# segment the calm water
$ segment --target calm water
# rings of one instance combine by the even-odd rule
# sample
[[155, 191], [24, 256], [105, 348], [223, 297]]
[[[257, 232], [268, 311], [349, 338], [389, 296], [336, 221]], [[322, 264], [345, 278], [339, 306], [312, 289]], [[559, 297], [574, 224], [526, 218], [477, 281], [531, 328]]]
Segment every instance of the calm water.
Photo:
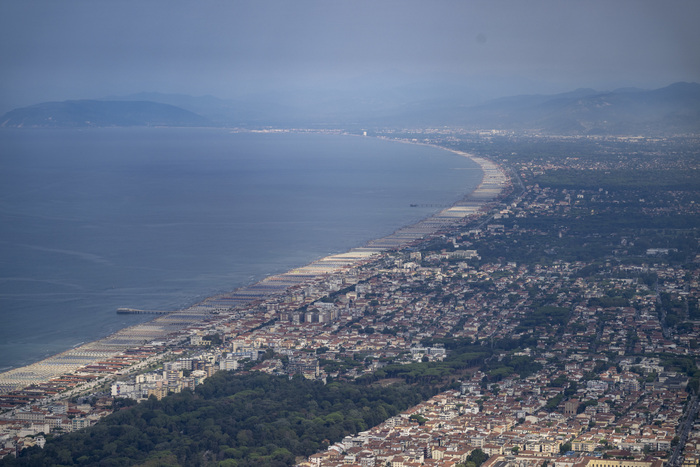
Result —
[[481, 179], [481, 171], [469, 160], [438, 149], [358, 137], [302, 134], [235, 134], [213, 129], [97, 129], [89, 130], [0, 130], [0, 371], [27, 364], [150, 318], [146, 316], [115, 314], [118, 307], [164, 310], [180, 309], [210, 296], [363, 244], [431, 214], [436, 209], [410, 208], [409, 204], [450, 204], [473, 190]]

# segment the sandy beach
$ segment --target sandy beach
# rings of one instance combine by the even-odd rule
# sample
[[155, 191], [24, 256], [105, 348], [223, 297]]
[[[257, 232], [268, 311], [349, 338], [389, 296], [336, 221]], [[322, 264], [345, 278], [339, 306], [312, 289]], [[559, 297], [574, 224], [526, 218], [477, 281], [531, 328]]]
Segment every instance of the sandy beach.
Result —
[[365, 245], [340, 254], [331, 255], [280, 275], [270, 276], [255, 284], [238, 289], [232, 292], [211, 297], [186, 309], [162, 315], [150, 321], [123, 329], [105, 338], [79, 346], [29, 365], [11, 370], [0, 374], [0, 395], [36, 384], [40, 384], [61, 376], [78, 372], [82, 374], [91, 373], [86, 367], [113, 359], [129, 350], [145, 346], [157, 347], [177, 333], [202, 323], [206, 319], [225, 319], [252, 303], [283, 293], [291, 287], [345, 270], [372, 259], [386, 251], [400, 248], [455, 225], [468, 217], [477, 215], [483, 207], [497, 199], [508, 182], [508, 178], [500, 167], [487, 159], [456, 151], [451, 151], [477, 162], [483, 172], [483, 178], [477, 189], [449, 207], [412, 225], [401, 228], [388, 236], [370, 241]]

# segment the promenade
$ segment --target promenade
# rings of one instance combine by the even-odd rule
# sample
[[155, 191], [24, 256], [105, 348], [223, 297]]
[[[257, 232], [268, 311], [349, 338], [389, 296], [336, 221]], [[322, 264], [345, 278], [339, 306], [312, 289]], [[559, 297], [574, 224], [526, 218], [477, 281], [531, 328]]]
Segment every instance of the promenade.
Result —
[[304, 266], [279, 275], [271, 276], [255, 284], [224, 294], [211, 297], [184, 310], [172, 312], [158, 317], [151, 321], [123, 329], [105, 338], [71, 349], [30, 365], [5, 372], [0, 375], [0, 395], [35, 384], [41, 384], [66, 374], [90, 374], [89, 366], [97, 366], [131, 349], [165, 342], [174, 335], [200, 323], [206, 319], [229, 317], [230, 312], [256, 301], [283, 293], [289, 288], [330, 274], [337, 273], [372, 259], [386, 251], [403, 247], [462, 222], [465, 218], [476, 215], [486, 205], [496, 200], [507, 183], [507, 177], [500, 167], [489, 160], [456, 151], [452, 151], [471, 159], [479, 165], [484, 174], [480, 185], [471, 193], [453, 205], [417, 223], [400, 229], [388, 236], [370, 241], [367, 245], [339, 254], [328, 256]]

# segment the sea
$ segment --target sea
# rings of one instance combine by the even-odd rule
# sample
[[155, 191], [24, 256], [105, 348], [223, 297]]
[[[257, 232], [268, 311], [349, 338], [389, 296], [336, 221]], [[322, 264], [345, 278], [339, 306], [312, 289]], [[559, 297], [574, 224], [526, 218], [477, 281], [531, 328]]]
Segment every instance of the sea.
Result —
[[117, 315], [118, 307], [168, 311], [182, 309], [218, 293], [227, 292], [327, 256], [358, 247], [437, 212], [475, 190], [483, 175], [474, 161], [439, 148], [358, 136], [303, 133], [244, 133], [221, 129], [183, 128], [98, 128], [94, 129], [0, 129], [0, 372], [23, 366], [150, 319], [155, 315]]

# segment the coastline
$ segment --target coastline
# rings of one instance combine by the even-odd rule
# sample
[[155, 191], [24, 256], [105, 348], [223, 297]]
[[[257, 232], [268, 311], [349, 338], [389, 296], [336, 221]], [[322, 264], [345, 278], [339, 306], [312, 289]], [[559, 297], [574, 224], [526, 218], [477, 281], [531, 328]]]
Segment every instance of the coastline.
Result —
[[[366, 245], [338, 254], [328, 256], [282, 274], [268, 277], [252, 285], [240, 288], [231, 292], [210, 297], [188, 308], [161, 316], [150, 321], [125, 328], [105, 338], [81, 345], [31, 364], [0, 373], [0, 395], [32, 385], [44, 383], [64, 375], [73, 374], [105, 376], [105, 363], [114, 363], [118, 358], [123, 365], [113, 364], [112, 368], [119, 368], [143, 361], [147, 357], [158, 353], [165, 343], [190, 328], [202, 325], [206, 321], [231, 319], [246, 306], [283, 293], [292, 287], [352, 268], [376, 258], [386, 251], [407, 246], [454, 225], [468, 217], [476, 215], [484, 206], [498, 198], [508, 179], [504, 172], [492, 161], [463, 152], [435, 146], [470, 159], [479, 165], [483, 174], [481, 182], [475, 190], [449, 207], [414, 224], [400, 228], [390, 235], [370, 241]], [[128, 350], [133, 354], [132, 358], [122, 357]]]

